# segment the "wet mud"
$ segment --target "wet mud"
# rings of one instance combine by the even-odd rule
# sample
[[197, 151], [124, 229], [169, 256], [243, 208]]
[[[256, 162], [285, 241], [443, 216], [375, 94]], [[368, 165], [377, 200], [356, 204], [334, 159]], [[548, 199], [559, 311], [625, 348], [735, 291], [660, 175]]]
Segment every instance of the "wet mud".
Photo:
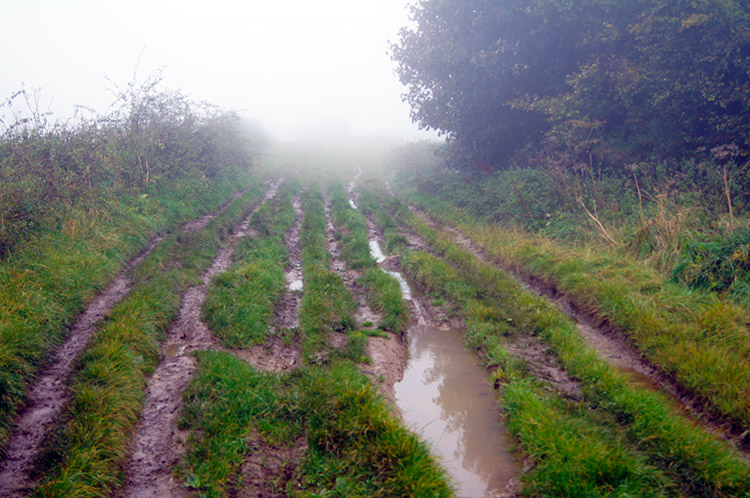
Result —
[[96, 329], [98, 322], [129, 292], [132, 283], [126, 273], [143, 261], [163, 239], [156, 236], [138, 256], [128, 263], [125, 267], [102, 293], [90, 303], [71, 328], [64, 343], [55, 352], [51, 365], [43, 371], [27, 395], [26, 407], [20, 412], [3, 453], [3, 460], [0, 464], [0, 496], [10, 497], [25, 496], [32, 485], [29, 481], [44, 439], [55, 424], [58, 416], [68, 401], [68, 390], [67, 381], [72, 371], [75, 360], [88, 345]]
[[[521, 490], [517, 479], [522, 467], [511, 452], [512, 442], [506, 433], [497, 405], [494, 389], [477, 357], [466, 349], [460, 330], [464, 327], [461, 319], [449, 316], [442, 310], [437, 309], [405, 273], [397, 256], [386, 257], [381, 248], [383, 237], [379, 227], [367, 216], [371, 253], [385, 271], [397, 279], [410, 310], [411, 324], [405, 338], [370, 338], [369, 350], [372, 363], [368, 372], [386, 397], [400, 409], [402, 419], [426, 440], [452, 477], [460, 497], [514, 498]], [[403, 232], [411, 249], [426, 249], [426, 243], [413, 233]]]
[[301, 366], [301, 345], [297, 336], [289, 342], [277, 336], [273, 336], [267, 340], [265, 344], [255, 346], [247, 348], [228, 350], [232, 353], [258, 370], [277, 373], [289, 371]]
[[299, 438], [290, 446], [281, 446], [265, 441], [260, 435], [252, 434], [247, 443], [249, 455], [242, 465], [238, 481], [230, 495], [239, 498], [286, 498], [287, 494], [287, 485], [297, 478], [296, 471], [308, 451], [307, 439], [303, 436]]
[[130, 458], [126, 468], [126, 480], [121, 496], [136, 498], [179, 497], [186, 496], [186, 488], [174, 479], [173, 470], [184, 454], [184, 435], [177, 431], [177, 422], [182, 406], [182, 395], [197, 367], [197, 360], [191, 353], [201, 350], [221, 348], [209, 329], [201, 320], [201, 309], [206, 297], [207, 287], [215, 276], [229, 268], [236, 240], [247, 235], [250, 219], [263, 203], [275, 195], [281, 181], [270, 185], [264, 198], [237, 228], [226, 245], [220, 249], [212, 264], [202, 277], [202, 284], [189, 289], [184, 297], [178, 317], [167, 333], [167, 338], [162, 347], [162, 360], [148, 382], [144, 407], [130, 449]]
[[301, 208], [300, 196], [296, 195], [293, 199], [292, 203], [296, 218], [293, 225], [285, 236], [285, 242], [289, 256], [289, 269], [285, 275], [288, 288], [275, 308], [274, 320], [272, 325], [276, 330], [289, 329], [296, 329], [299, 325], [299, 312], [304, 284], [303, 283], [300, 237], [304, 212]]
[[381, 315], [370, 308], [366, 301], [365, 291], [358, 282], [362, 275], [361, 271], [348, 269], [345, 263], [340, 257], [340, 253], [337, 242], [334, 236], [336, 229], [333, 223], [331, 215], [331, 202], [329, 195], [324, 195], [324, 209], [327, 225], [328, 251], [332, 256], [331, 267], [333, 271], [340, 275], [349, 289], [358, 306], [353, 317], [354, 318], [358, 328], [362, 328], [365, 322], [378, 323], [381, 319]]

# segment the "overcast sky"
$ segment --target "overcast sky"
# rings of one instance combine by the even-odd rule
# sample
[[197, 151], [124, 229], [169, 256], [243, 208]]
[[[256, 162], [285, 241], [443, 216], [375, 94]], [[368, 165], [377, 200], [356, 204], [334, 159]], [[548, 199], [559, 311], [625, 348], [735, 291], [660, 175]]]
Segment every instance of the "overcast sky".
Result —
[[0, 79], [0, 98], [4, 99], [24, 85], [28, 89], [41, 88], [41, 103], [60, 116], [70, 115], [76, 103], [104, 111], [113, 99], [105, 75], [122, 86], [131, 80], [139, 55], [143, 51], [139, 72], [143, 78], [163, 67], [164, 87], [181, 91], [190, 97], [237, 110], [260, 121], [273, 136], [283, 139], [297, 139], [330, 131], [355, 136], [425, 137], [409, 119], [409, 107], [399, 99], [404, 90], [393, 72], [394, 65], [387, 54], [389, 40], [396, 41], [398, 29], [408, 23], [407, 0], [251, 0], [247, 1], [135, 0], [0, 0], [1, 42], [4, 49]]

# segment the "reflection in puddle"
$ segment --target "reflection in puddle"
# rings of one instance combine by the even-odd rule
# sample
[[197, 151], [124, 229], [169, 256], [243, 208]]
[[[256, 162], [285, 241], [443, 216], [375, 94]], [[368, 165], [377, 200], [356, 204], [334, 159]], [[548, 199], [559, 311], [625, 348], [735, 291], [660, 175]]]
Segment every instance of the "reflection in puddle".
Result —
[[482, 497], [492, 490], [504, 488], [512, 477], [519, 472], [520, 467], [509, 450], [510, 444], [500, 420], [495, 396], [483, 369], [475, 363], [475, 358], [465, 349], [460, 334], [424, 326], [410, 328], [409, 358], [403, 380], [395, 385], [396, 400], [406, 422], [430, 444], [454, 480], [458, 490], [457, 497]]
[[295, 280], [290, 283], [288, 287], [290, 291], [299, 291], [303, 289], [303, 280], [299, 279], [301, 280]]
[[356, 205], [350, 197], [349, 202], [350, 206], [354, 209], [358, 209]]
[[398, 281], [402, 295], [405, 300], [412, 300], [413, 296], [412, 295], [411, 289], [408, 283], [402, 274], [398, 272], [389, 271], [387, 270], [382, 270], [395, 278]]
[[375, 259], [377, 263], [381, 263], [385, 261], [386, 257], [382, 251], [379, 244], [377, 240], [369, 240], [369, 244], [371, 256]]

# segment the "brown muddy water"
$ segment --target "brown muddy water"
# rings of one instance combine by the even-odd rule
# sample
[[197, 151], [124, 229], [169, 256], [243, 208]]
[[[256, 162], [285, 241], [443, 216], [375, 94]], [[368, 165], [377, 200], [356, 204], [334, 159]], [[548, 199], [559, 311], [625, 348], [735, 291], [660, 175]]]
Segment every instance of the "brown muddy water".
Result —
[[[511, 442], [501, 421], [494, 391], [478, 359], [465, 348], [460, 332], [455, 330], [443, 330], [428, 326], [420, 318], [418, 325], [408, 329], [409, 353], [402, 380], [394, 385], [395, 400], [405, 423], [429, 444], [433, 453], [438, 457], [452, 479], [459, 497], [474, 498], [489, 496], [493, 491], [504, 489], [521, 470], [521, 464], [516, 461], [510, 450]], [[402, 273], [384, 270], [398, 280], [404, 300], [413, 300], [411, 286]], [[379, 262], [386, 260], [377, 240], [370, 240], [371, 255]]]
[[501, 421], [494, 392], [484, 370], [478, 363], [476, 357], [466, 350], [459, 332], [442, 330], [426, 326], [416, 326], [409, 330], [409, 357], [402, 381], [394, 385], [396, 402], [402, 413], [404, 421], [430, 445], [433, 453], [437, 455], [453, 480], [459, 497], [486, 497], [494, 490], [502, 490], [521, 469], [510, 450], [510, 440]]

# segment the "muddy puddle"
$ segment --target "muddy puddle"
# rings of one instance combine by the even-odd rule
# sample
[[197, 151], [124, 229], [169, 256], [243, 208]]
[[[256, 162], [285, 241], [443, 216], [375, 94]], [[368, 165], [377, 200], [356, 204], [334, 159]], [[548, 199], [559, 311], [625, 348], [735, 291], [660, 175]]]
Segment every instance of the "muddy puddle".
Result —
[[[394, 385], [394, 400], [406, 424], [426, 441], [451, 476], [460, 497], [484, 497], [496, 490], [503, 490], [521, 470], [521, 466], [514, 458], [510, 450], [511, 443], [502, 424], [493, 389], [476, 357], [465, 348], [460, 333], [454, 330], [443, 330], [425, 325], [424, 319], [419, 319], [419, 325], [410, 328], [407, 334], [409, 345], [408, 357], [402, 379]], [[402, 273], [382, 269], [398, 280], [404, 299], [417, 304], [413, 299], [412, 287]], [[386, 259], [376, 239], [370, 241], [371, 255], [380, 263]]]
[[369, 246], [371, 255], [377, 263], [382, 263], [386, 258], [377, 240], [369, 240]]
[[509, 448], [511, 444], [499, 415], [495, 395], [483, 368], [478, 364], [475, 356], [465, 349], [460, 333], [426, 326], [416, 326], [409, 330], [409, 356], [403, 379], [394, 386], [396, 402], [402, 413], [404, 421], [429, 444], [453, 479], [460, 497], [485, 497], [495, 490], [505, 488], [513, 477], [521, 471], [521, 465], [514, 458]]

